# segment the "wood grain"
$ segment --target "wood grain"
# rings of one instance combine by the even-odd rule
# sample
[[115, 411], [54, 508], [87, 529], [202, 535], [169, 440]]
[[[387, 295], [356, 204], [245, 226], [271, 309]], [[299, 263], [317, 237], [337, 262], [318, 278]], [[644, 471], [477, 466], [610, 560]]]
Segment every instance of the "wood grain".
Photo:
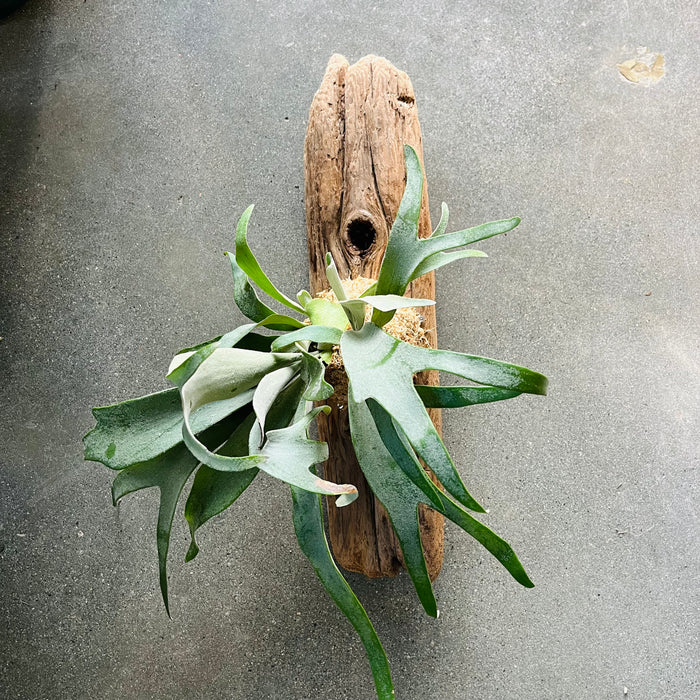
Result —
[[[423, 163], [422, 140], [411, 79], [385, 59], [369, 55], [350, 67], [346, 59], [336, 54], [330, 59], [322, 83], [311, 105], [305, 143], [305, 194], [311, 294], [327, 289], [324, 259], [327, 251], [332, 252], [342, 278], [362, 276], [376, 278], [405, 186], [404, 143], [413, 146]], [[396, 575], [404, 563], [400, 548], [385, 510], [372, 494], [356, 460], [351, 441], [342, 383], [329, 376], [329, 381], [338, 384], [338, 391], [328, 402], [332, 410], [326, 418], [319, 416], [319, 436], [329, 443], [331, 457], [324, 467], [325, 478], [342, 483], [354, 483], [359, 489], [359, 498], [352, 505], [338, 509], [329, 498], [329, 532], [334, 555], [342, 567], [373, 577]], [[439, 574], [443, 556], [443, 519], [441, 515], [421, 505], [421, 537], [431, 580]], [[406, 295], [434, 299], [435, 287], [434, 272], [411, 283]], [[431, 229], [426, 182], [424, 187], [419, 229], [421, 238], [430, 235]], [[433, 347], [437, 346], [435, 309], [427, 306], [422, 311], [428, 338]], [[437, 372], [424, 372], [416, 378], [419, 383], [437, 384]], [[441, 412], [428, 411], [437, 429], [441, 430]]]

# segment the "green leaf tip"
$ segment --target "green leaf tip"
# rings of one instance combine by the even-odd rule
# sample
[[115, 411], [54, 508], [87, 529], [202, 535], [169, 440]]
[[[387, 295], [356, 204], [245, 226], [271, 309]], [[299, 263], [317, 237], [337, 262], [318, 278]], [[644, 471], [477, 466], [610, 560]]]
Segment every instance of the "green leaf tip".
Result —
[[[188, 562], [196, 557], [199, 551], [195, 537], [196, 531], [207, 521], [230, 507], [242, 494], [254, 480], [259, 470], [255, 468], [238, 472], [221, 472], [204, 465], [197, 470], [185, 508], [185, 517], [190, 528], [191, 542], [184, 560]], [[248, 437], [255, 418], [253, 413], [249, 412], [218, 452], [230, 456], [245, 456], [248, 452]]]
[[263, 271], [247, 243], [247, 227], [253, 208], [252, 204], [243, 214], [239, 220], [236, 230], [235, 262], [246, 275], [264, 292], [282, 304], [300, 313], [304, 313], [304, 309], [296, 302], [292, 300], [278, 290]]
[[[198, 461], [181, 442], [166, 451], [146, 461], [134, 463], [119, 471], [112, 484], [112, 498], [115, 505], [127, 494], [147, 488], [159, 487], [160, 500], [156, 531], [160, 588], [166, 611], [170, 617], [167, 572], [167, 562], [172, 524], [178, 501], [185, 486], [197, 466]], [[232, 429], [233, 418], [229, 418], [203, 432], [200, 438], [203, 444], [212, 447], [219, 444]]]
[[301, 550], [308, 559], [326, 591], [357, 632], [365, 649], [374, 681], [378, 700], [394, 700], [394, 690], [387, 657], [374, 628], [364, 608], [355, 595], [337, 566], [330, 551], [325, 533], [323, 519], [323, 510], [320, 498], [314, 494], [292, 487], [293, 513], [293, 520], [296, 536]]
[[[521, 222], [518, 217], [490, 223], [450, 234], [445, 233], [450, 211], [444, 202], [440, 221], [432, 235], [426, 238], [419, 238], [418, 233], [423, 187], [423, 173], [417, 153], [411, 146], [405, 145], [406, 184], [395, 221], [392, 227], [379, 274], [376, 289], [373, 293], [377, 295], [392, 294], [403, 295], [409, 283], [421, 276], [452, 262], [470, 257], [487, 257], [479, 251], [462, 251], [447, 253], [456, 249], [511, 230]], [[381, 327], [391, 320], [393, 312], [375, 309], [372, 319], [375, 324]]]
[[326, 276], [329, 283], [339, 302], [345, 301], [347, 296], [338, 272], [335, 262], [331, 253], [327, 252], [325, 257], [326, 265]]

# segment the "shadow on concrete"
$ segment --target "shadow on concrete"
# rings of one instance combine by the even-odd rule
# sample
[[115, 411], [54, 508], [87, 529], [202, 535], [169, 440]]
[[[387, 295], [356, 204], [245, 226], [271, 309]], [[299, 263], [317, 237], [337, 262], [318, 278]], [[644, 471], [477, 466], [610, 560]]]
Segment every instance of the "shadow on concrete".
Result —
[[0, 1], [0, 57], [5, 81], [11, 78], [17, 83], [6, 93], [8, 98], [0, 103], [0, 197], [5, 204], [12, 199], [12, 194], [31, 160], [35, 148], [32, 144], [37, 120], [38, 101], [45, 89], [41, 77], [44, 73], [45, 53], [44, 49], [45, 19], [50, 13], [52, 4], [50, 0], [31, 0], [21, 7], [24, 0], [5, 2]]
[[[12, 315], [12, 306], [8, 300], [14, 297], [7, 287], [12, 285], [10, 272], [15, 266], [22, 249], [22, 232], [29, 214], [28, 193], [32, 167], [39, 147], [37, 129], [43, 95], [49, 89], [42, 77], [46, 72], [47, 53], [46, 48], [47, 19], [52, 13], [52, 0], [30, 0], [22, 7], [17, 4], [16, 9], [0, 20], [0, 83], [12, 82], [5, 91], [5, 99], [0, 100], [0, 229], [3, 234], [0, 239], [0, 317], [8, 324]], [[6, 9], [10, 6], [5, 3], [0, 8]]]

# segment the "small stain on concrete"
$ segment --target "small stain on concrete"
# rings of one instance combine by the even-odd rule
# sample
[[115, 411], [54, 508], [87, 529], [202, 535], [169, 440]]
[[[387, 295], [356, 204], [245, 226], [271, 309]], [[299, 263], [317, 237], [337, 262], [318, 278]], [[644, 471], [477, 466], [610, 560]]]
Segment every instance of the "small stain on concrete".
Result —
[[665, 59], [663, 54], [659, 53], [651, 53], [647, 51], [646, 47], [641, 47], [637, 49], [637, 56], [629, 59], [617, 65], [618, 70], [623, 79], [629, 82], [647, 86], [657, 82], [665, 75]]

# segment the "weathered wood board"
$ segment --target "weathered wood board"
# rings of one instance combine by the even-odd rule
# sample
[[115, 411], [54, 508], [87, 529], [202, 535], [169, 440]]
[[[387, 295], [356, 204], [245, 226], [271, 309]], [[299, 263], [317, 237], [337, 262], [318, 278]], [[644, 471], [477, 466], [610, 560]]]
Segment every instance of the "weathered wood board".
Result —
[[[327, 289], [324, 258], [327, 251], [332, 252], [342, 278], [362, 276], [376, 278], [405, 186], [404, 143], [413, 146], [423, 162], [422, 143], [413, 88], [408, 76], [385, 59], [369, 55], [350, 67], [344, 56], [333, 55], [311, 106], [305, 144], [305, 191], [311, 294]], [[374, 577], [396, 575], [402, 566], [401, 550], [384, 508], [372, 495], [354, 455], [343, 396], [337, 392], [328, 402], [333, 411], [326, 417], [319, 416], [319, 437], [329, 443], [331, 457], [324, 467], [326, 479], [357, 485], [360, 495], [352, 505], [337, 509], [329, 498], [329, 530], [333, 553], [342, 567]], [[441, 569], [443, 553], [443, 516], [421, 505], [421, 535], [429, 572], [433, 580]], [[411, 283], [407, 295], [435, 299], [434, 272]], [[434, 306], [421, 309], [429, 343], [436, 348], [436, 323]], [[424, 189], [419, 231], [421, 238], [430, 235], [431, 229], [426, 182]], [[437, 372], [424, 372], [416, 378], [419, 383], [437, 383]], [[439, 432], [441, 427], [440, 411], [428, 411]]]

